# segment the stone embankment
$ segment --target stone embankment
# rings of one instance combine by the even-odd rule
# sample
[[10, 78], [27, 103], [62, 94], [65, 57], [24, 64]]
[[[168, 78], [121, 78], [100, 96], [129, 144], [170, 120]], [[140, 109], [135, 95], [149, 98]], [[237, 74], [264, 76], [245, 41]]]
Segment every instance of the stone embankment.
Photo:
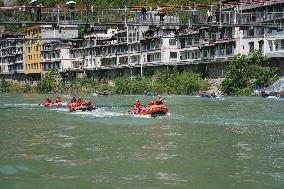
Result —
[[217, 79], [207, 79], [207, 80], [209, 84], [209, 88], [207, 92], [211, 94], [213, 92], [216, 94], [220, 95], [221, 94], [220, 87], [221, 84], [224, 79], [225, 78], [219, 78]]

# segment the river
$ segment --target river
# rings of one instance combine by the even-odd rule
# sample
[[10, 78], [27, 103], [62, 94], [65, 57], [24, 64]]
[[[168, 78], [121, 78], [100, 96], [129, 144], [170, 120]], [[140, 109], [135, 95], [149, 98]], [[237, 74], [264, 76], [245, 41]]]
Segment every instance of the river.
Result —
[[[64, 108], [46, 108], [36, 105], [48, 95], [10, 94], [0, 94], [0, 188], [36, 189], [41, 188], [67, 189], [90, 188], [141, 189], [148, 188], [153, 189], [166, 188], [225, 189], [230, 188], [241, 189], [284, 188], [284, 100], [266, 99], [259, 97], [227, 97], [217, 100], [186, 96], [166, 96], [166, 103], [170, 111], [166, 116], [156, 118], [123, 114], [132, 106], [132, 99], [140, 99], [144, 104], [154, 98], [141, 96], [126, 96], [92, 97], [92, 101], [99, 107], [94, 112], [69, 112]], [[63, 95], [63, 101], [70, 101], [71, 96]]]

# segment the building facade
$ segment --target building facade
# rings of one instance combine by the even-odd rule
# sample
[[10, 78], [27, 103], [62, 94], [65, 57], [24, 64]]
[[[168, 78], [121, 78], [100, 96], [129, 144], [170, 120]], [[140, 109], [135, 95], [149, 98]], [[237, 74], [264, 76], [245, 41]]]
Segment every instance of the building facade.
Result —
[[23, 63], [24, 59], [23, 54], [24, 34], [18, 33], [10, 34], [3, 34], [0, 43], [0, 72], [1, 76], [5, 79], [12, 80], [23, 80], [24, 75], [23, 68]]
[[[47, 69], [56, 67], [57, 68], [61, 68], [60, 59], [60, 54], [56, 48], [47, 50], [48, 49], [46, 43], [54, 41], [60, 41], [65, 39], [74, 38], [78, 37], [78, 26], [67, 25], [60, 27], [49, 25], [37, 25], [26, 29], [25, 33], [26, 37], [25, 52], [24, 57], [25, 55], [24, 69], [26, 75], [34, 80], [40, 79], [42, 71]], [[46, 61], [50, 58], [53, 61]]]
[[[143, 75], [146, 69], [150, 69], [154, 70], [163, 67], [174, 66], [183, 70], [189, 70], [195, 67], [202, 67], [209, 78], [217, 78], [224, 77], [224, 72], [225, 68], [231, 59], [236, 55], [241, 54], [248, 55], [255, 50], [261, 50], [265, 56], [269, 58], [273, 66], [277, 67], [280, 71], [280, 75], [284, 75], [284, 30], [283, 32], [284, 19], [283, 15], [284, 9], [284, 3], [280, 1], [270, 1], [265, 3], [253, 5], [245, 5], [241, 4], [231, 8], [222, 10], [222, 17], [218, 16], [218, 11], [208, 22], [213, 24], [210, 26], [198, 25], [190, 26], [167, 26], [153, 25], [119, 26], [112, 28], [103, 27], [79, 39], [77, 26], [70, 26], [54, 27], [50, 25], [32, 27], [26, 30], [26, 42], [23, 51], [20, 50], [21, 43], [11, 51], [20, 53], [24, 51], [24, 71], [27, 76], [31, 76], [36, 75], [40, 77], [41, 73], [52, 68], [57, 68], [62, 74], [67, 73], [69, 79], [86, 74], [97, 77], [106, 77], [113, 78], [119, 75], [128, 74]], [[6, 54], [7, 48], [5, 43], [1, 44], [1, 73], [6, 74], [11, 74], [9, 70], [20, 70], [21, 67], [11, 63], [10, 55]], [[254, 19], [260, 24], [256, 25], [236, 24], [237, 23], [246, 23], [246, 19]], [[180, 20], [177, 16], [173, 16], [169, 17], [165, 15], [164, 22], [170, 19]], [[282, 24], [276, 24], [272, 26], [265, 24], [273, 22]], [[22, 60], [19, 56], [16, 61], [20, 65]], [[251, 17], [256, 13], [260, 13], [262, 16]], [[143, 20], [151, 19], [148, 14]], [[218, 20], [222, 20], [220, 24], [216, 24]], [[193, 19], [189, 14], [189, 20]]]

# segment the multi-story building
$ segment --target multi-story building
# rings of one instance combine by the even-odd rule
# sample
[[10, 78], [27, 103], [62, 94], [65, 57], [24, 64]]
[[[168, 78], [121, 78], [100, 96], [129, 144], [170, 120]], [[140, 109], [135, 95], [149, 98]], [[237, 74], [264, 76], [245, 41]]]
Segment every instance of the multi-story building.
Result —
[[[224, 70], [227, 64], [234, 56], [239, 54], [248, 55], [255, 50], [261, 50], [265, 56], [269, 58], [272, 65], [279, 68], [281, 75], [284, 75], [284, 33], [281, 24], [274, 27], [268, 26], [267, 28], [266, 23], [272, 19], [276, 19], [284, 21], [283, 14], [284, 9], [283, 2], [278, 1], [274, 1], [267, 4], [241, 5], [229, 10], [228, 15], [223, 15], [221, 25], [213, 25], [210, 27], [205, 27], [187, 28], [183, 30], [177, 35], [179, 52], [178, 53], [178, 65], [205, 64], [209, 77], [224, 77]], [[236, 15], [239, 11], [243, 11], [242, 15], [246, 14], [251, 17], [250, 19], [262, 19], [255, 14], [260, 12], [263, 16], [262, 24], [257, 25], [259, 26], [246, 25], [245, 17], [240, 21], [237, 16], [231, 13], [235, 11]], [[244, 23], [244, 25], [240, 25], [235, 23]]]
[[18, 80], [22, 80], [24, 79], [23, 70], [23, 50], [24, 38], [24, 34], [18, 33], [10, 34], [4, 34], [1, 39], [0, 44], [0, 74], [1, 74], [3, 78], [8, 79]]
[[57, 41], [53, 41], [51, 42], [47, 42], [43, 43], [42, 48], [42, 69], [43, 71], [47, 71], [54, 68], [59, 70], [60, 72], [64, 72], [67, 70], [72, 68], [71, 61], [71, 57], [70, 50], [72, 46], [72, 42], [70, 41], [71, 42], [63, 41], [65, 42]]
[[[50, 25], [39, 25], [28, 28], [25, 32], [26, 36], [25, 53], [25, 57], [24, 68], [25, 74], [33, 79], [39, 79], [41, 76], [43, 64], [42, 59], [42, 53], [43, 47], [42, 49], [43, 43], [44, 43], [48, 41], [56, 41], [64, 39], [74, 38], [78, 37], [78, 27], [76, 26], [66, 25], [59, 27], [54, 26]], [[44, 67], [45, 69], [49, 67], [56, 66], [60, 67], [58, 63], [55, 65], [51, 62], [52, 65], [48, 65], [48, 63], [44, 61]], [[52, 51], [51, 56], [59, 56], [57, 52], [53, 52]], [[52, 58], [55, 59], [55, 57]]]
[[[284, 33], [282, 24], [284, 20], [283, 16], [284, 8], [282, 1], [269, 1], [262, 4], [245, 5], [241, 4], [235, 7], [218, 12], [210, 22], [212, 22], [211, 26], [207, 24], [184, 26], [179, 27], [155, 25], [120, 26], [114, 29], [104, 27], [94, 31], [95, 32], [80, 39], [74, 39], [65, 41], [60, 43], [60, 39], [73, 38], [78, 37], [78, 31], [76, 26], [66, 26], [58, 28], [49, 25], [32, 27], [26, 30], [26, 35], [27, 41], [24, 49], [25, 53], [24, 70], [28, 76], [37, 76], [39, 78], [42, 71], [46, 71], [51, 68], [58, 68], [62, 73], [67, 72], [69, 76], [76, 77], [78, 73], [83, 75], [84, 73], [100, 77], [115, 77], [116, 75], [133, 73], [135, 75], [162, 67], [175, 66], [184, 69], [190, 69], [193, 67], [203, 67], [209, 77], [223, 77], [225, 68], [230, 60], [236, 55], [241, 54], [247, 55], [254, 50], [260, 50], [270, 59], [274, 66], [280, 68], [280, 74], [284, 76]], [[8, 74], [10, 70], [22, 68], [11, 64], [10, 56], [3, 57], [3, 53], [7, 51], [5, 45], [0, 45], [1, 51], [1, 72]], [[152, 19], [160, 19], [152, 12], [142, 19], [149, 24]], [[166, 15], [163, 22], [167, 22], [171, 19], [179, 20], [178, 16], [168, 16]], [[251, 25], [251, 20], [255, 20], [258, 25]], [[11, 50], [20, 54], [21, 50]], [[20, 66], [21, 57], [17, 58]], [[271, 22], [275, 22], [272, 28]]]

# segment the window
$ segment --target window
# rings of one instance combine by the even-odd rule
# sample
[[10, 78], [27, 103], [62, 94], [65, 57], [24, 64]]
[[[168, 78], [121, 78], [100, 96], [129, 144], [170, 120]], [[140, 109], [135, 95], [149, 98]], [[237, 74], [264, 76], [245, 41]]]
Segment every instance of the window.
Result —
[[227, 46], [226, 44], [226, 55], [231, 55], [233, 51], [232, 44], [228, 44]]
[[207, 57], [208, 51], [207, 50], [203, 50], [203, 57]]
[[254, 29], [250, 29], [248, 32], [248, 36], [251, 37], [255, 36], [254, 35]]
[[281, 49], [284, 49], [284, 39], [281, 39]]
[[187, 41], [187, 45], [192, 45], [192, 38], [188, 38], [186, 41]]
[[232, 32], [233, 34], [232, 28], [227, 28], [227, 37], [232, 38]]
[[219, 55], [224, 55], [225, 51], [225, 45], [223, 44], [222, 43], [219, 47]]
[[159, 53], [154, 53], [156, 54], [151, 54], [147, 55], [147, 62], [150, 62], [161, 61], [161, 54]]
[[160, 41], [156, 41], [155, 46], [155, 48], [159, 48], [160, 46]]
[[210, 48], [210, 54], [211, 56], [215, 56], [215, 48], [213, 47], [214, 48]]
[[216, 33], [211, 33], [209, 39], [213, 41], [217, 40], [216, 39]]
[[275, 50], [279, 50], [279, 46], [277, 41], [275, 41]]
[[253, 52], [254, 50], [254, 42], [249, 42], [249, 52]]
[[172, 45], [176, 45], [176, 39], [169, 39], [169, 45], [174, 46]]
[[198, 37], [194, 37], [194, 44], [199, 44], [199, 38]]
[[177, 52], [170, 52], [170, 58], [177, 58]]
[[263, 51], [264, 42], [265, 41], [261, 40], [257, 43], [259, 43], [259, 50]]

